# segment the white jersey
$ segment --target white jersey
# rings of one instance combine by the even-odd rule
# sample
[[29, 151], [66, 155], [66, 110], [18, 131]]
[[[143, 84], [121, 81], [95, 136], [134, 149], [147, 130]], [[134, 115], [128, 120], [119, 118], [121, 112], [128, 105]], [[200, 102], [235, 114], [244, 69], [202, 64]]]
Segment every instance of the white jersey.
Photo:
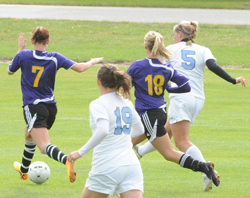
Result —
[[92, 167], [91, 173], [92, 172], [103, 170], [112, 167], [127, 165], [139, 164], [139, 161], [137, 157], [132, 148], [133, 148], [131, 140], [131, 126], [139, 122], [140, 122], [140, 118], [134, 107], [133, 103], [131, 101], [118, 96], [117, 96], [115, 92], [112, 92], [101, 96], [97, 99], [91, 102], [89, 107], [90, 111], [90, 127], [94, 133], [96, 128], [96, 123], [98, 119], [104, 119], [109, 120], [109, 134], [104, 138], [102, 142], [95, 147], [93, 152]]
[[[191, 79], [190, 80], [189, 82], [191, 87], [191, 92], [186, 94], [191, 94], [196, 97], [200, 98], [205, 99], [204, 89], [204, 85], [203, 81], [206, 62], [209, 59], [215, 59], [213, 55], [209, 49], [203, 46], [197, 45], [199, 44], [192, 43], [192, 46], [188, 45], [186, 45], [186, 42], [182, 41], [181, 42], [171, 45], [167, 46], [166, 48], [173, 53], [173, 56], [168, 60], [166, 61], [168, 62], [181, 74]], [[170, 97], [175, 95], [177, 94], [170, 94]]]

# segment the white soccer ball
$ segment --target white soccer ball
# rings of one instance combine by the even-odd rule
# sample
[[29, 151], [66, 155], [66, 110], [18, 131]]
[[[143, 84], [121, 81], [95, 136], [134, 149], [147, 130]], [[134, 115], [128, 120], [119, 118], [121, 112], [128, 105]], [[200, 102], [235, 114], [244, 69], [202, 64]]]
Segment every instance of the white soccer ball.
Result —
[[41, 184], [45, 182], [49, 179], [50, 175], [50, 170], [49, 166], [45, 163], [41, 161], [37, 161], [37, 162], [32, 163], [29, 168], [28, 175], [28, 176], [32, 182], [39, 184]]

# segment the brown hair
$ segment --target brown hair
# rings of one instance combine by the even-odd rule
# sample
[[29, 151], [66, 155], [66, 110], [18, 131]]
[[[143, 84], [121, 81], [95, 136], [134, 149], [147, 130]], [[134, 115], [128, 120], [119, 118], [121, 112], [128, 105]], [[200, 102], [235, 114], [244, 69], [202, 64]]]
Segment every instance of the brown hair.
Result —
[[130, 76], [125, 72], [120, 70], [117, 66], [110, 64], [105, 64], [107, 65], [100, 66], [102, 67], [98, 70], [97, 77], [100, 81], [101, 82], [103, 87], [110, 88], [116, 88], [116, 92], [120, 94], [125, 98], [130, 99], [131, 96], [130, 91], [132, 84]]
[[198, 22], [194, 21], [190, 22], [188, 21], [181, 21], [179, 24], [174, 26], [174, 32], [178, 32], [180, 31], [184, 34], [184, 38], [186, 38], [190, 40], [188, 41], [187, 41], [186, 45], [192, 45], [192, 40], [193, 40], [197, 37], [198, 29]]
[[159, 33], [154, 31], [150, 31], [145, 35], [144, 39], [144, 43], [149, 49], [149, 50], [153, 56], [157, 55], [160, 59], [160, 57], [165, 57], [163, 58], [169, 59], [172, 55], [172, 54], [169, 50], [168, 51], [164, 45], [164, 43], [162, 35]]
[[45, 43], [48, 39], [49, 41], [49, 30], [48, 32], [47, 28], [40, 26], [38, 27], [37, 27], [33, 30], [31, 39], [35, 42], [33, 43]]

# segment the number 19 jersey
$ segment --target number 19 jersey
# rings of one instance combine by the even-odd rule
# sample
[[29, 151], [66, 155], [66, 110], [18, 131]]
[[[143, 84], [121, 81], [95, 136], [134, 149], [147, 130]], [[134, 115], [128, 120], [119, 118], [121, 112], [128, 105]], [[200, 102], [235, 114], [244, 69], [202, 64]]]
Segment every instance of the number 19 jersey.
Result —
[[90, 114], [90, 126], [92, 130], [92, 133], [99, 133], [96, 129], [96, 124], [98, 119], [105, 119], [109, 121], [109, 132], [107, 136], [102, 140], [102, 142], [95, 147], [93, 153], [92, 167], [92, 171], [99, 171], [110, 167], [114, 167], [128, 165], [139, 164], [139, 161], [132, 148], [133, 148], [131, 140], [131, 131], [132, 125], [136, 124], [140, 122], [140, 118], [134, 107], [133, 103], [131, 101], [119, 96], [114, 92], [111, 92], [101, 96], [97, 99], [91, 102], [89, 106]]

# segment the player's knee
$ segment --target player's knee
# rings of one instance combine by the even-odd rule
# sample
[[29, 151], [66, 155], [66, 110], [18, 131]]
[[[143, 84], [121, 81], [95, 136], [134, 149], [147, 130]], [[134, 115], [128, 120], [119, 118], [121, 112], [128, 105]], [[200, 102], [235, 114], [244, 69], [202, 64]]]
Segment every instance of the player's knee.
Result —
[[185, 147], [186, 141], [175, 141], [175, 144], [177, 148], [181, 151], [183, 151]]
[[39, 149], [42, 154], [45, 154], [44, 147], [42, 146], [38, 146]]

